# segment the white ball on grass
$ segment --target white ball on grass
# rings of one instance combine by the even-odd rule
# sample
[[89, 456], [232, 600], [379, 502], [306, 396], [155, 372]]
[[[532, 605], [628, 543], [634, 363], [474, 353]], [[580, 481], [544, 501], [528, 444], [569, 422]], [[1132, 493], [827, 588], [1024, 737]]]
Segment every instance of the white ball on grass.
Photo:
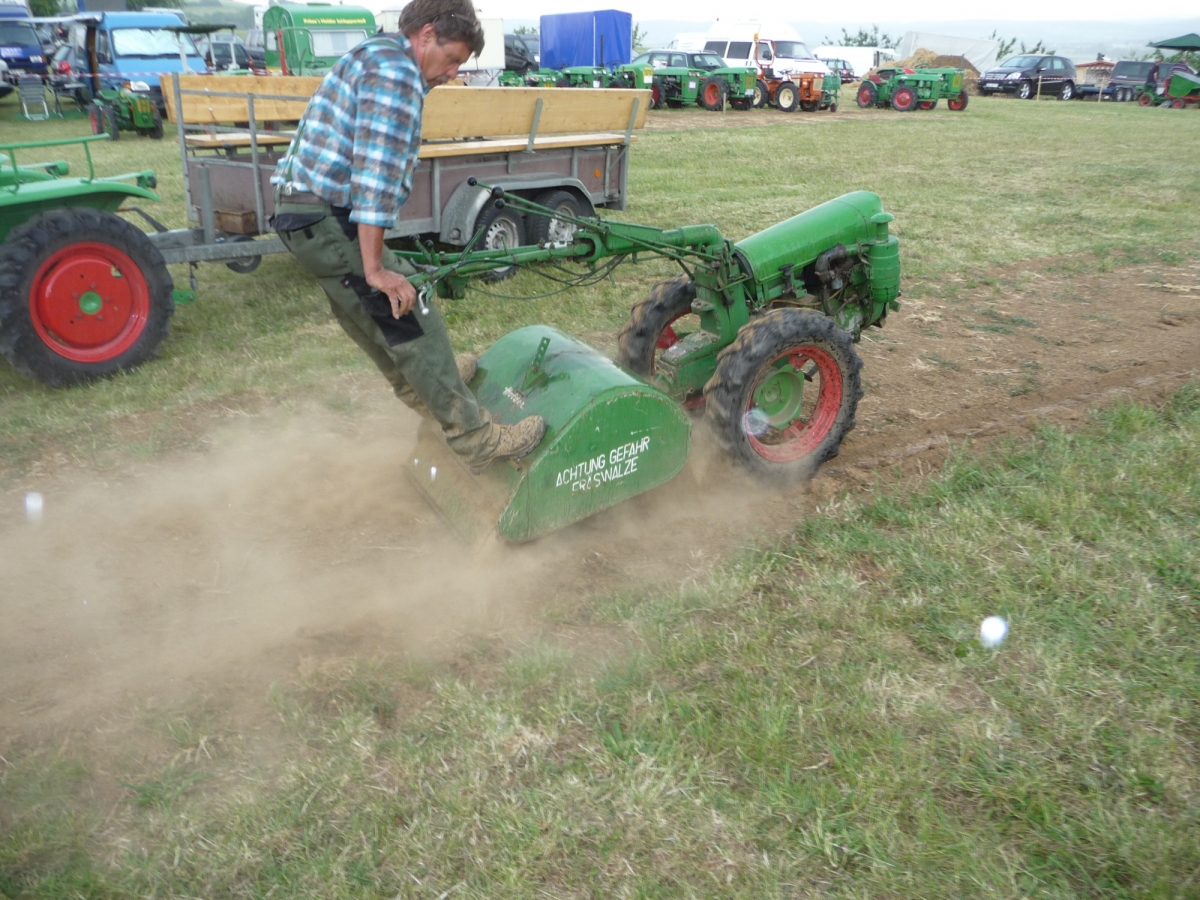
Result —
[[980, 627], [979, 634], [980, 641], [985, 647], [992, 648], [997, 646], [1006, 638], [1008, 626], [1005, 620], [998, 616], [989, 616], [983, 620]]

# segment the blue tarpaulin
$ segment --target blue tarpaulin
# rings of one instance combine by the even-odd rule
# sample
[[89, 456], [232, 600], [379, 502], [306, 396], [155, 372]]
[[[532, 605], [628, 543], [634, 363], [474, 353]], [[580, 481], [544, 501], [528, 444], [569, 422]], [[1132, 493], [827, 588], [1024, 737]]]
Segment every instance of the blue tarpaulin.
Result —
[[574, 66], [615, 66], [628, 63], [632, 56], [632, 14], [616, 10], [601, 10], [589, 12], [543, 15], [540, 20], [540, 46], [541, 64], [542, 68], [559, 69]]

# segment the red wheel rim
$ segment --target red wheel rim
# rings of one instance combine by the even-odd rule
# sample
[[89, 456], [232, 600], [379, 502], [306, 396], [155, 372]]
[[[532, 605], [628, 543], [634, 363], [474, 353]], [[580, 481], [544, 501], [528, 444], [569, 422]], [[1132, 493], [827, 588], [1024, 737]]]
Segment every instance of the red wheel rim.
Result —
[[1152, 100], [1148, 94], [1143, 94], [1139, 96], [1138, 101], [1139, 105], [1144, 106], [1148, 106], [1152, 105]]
[[920, 103], [920, 109], [925, 111], [933, 109], [934, 105], [932, 101], [924, 101]]
[[913, 96], [912, 91], [906, 88], [899, 88], [896, 92], [895, 97], [896, 101], [896, 105], [903, 108], [907, 108], [913, 105]]
[[89, 109], [89, 123], [93, 134], [99, 134], [103, 132], [103, 128], [100, 115], [97, 107], [93, 104]]
[[95, 363], [113, 359], [132, 347], [145, 328], [150, 313], [150, 291], [140, 267], [126, 254], [107, 244], [96, 242], [81, 242], [64, 247], [50, 256], [34, 274], [29, 301], [30, 317], [35, 331], [44, 343], [59, 355], [76, 362]]
[[859, 93], [858, 97], [860, 105], [869, 105], [872, 101], [872, 93], [869, 89], [864, 87]]
[[704, 97], [706, 105], [713, 106], [718, 105], [720, 98], [720, 88], [716, 83], [711, 83], [704, 87]]
[[[842, 403], [842, 386], [839, 368], [832, 355], [820, 347], [800, 345], [779, 354], [762, 370], [751, 391], [743, 418], [743, 429], [751, 446], [759, 456], [771, 462], [784, 463], [799, 459], [813, 452], [831, 431]], [[810, 376], [816, 385], [808, 383], [804, 375], [805, 367], [815, 366], [815, 372], [810, 369]], [[814, 389], [816, 393], [815, 401], [805, 400], [802, 394], [810, 394]]]
[[948, 99], [947, 103], [950, 109], [957, 111], [962, 109], [964, 105], [964, 100], [962, 96]]
[[661, 106], [662, 99], [660, 89], [658, 85], [653, 85], [651, 89], [652, 93], [652, 104], [656, 107]]

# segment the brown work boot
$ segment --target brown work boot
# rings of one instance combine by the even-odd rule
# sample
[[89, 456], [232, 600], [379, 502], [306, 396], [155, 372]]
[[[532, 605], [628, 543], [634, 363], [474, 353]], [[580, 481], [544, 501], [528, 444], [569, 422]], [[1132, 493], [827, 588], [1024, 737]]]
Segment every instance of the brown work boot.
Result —
[[489, 469], [495, 461], [505, 459], [520, 459], [534, 450], [542, 440], [546, 430], [546, 425], [542, 416], [534, 415], [525, 418], [513, 425], [497, 425], [500, 433], [499, 441], [495, 450], [484, 459], [470, 464], [470, 469], [473, 474], [481, 474]]
[[468, 384], [477, 372], [479, 355], [475, 353], [465, 353], [455, 356], [455, 362], [459, 375], [464, 384]]

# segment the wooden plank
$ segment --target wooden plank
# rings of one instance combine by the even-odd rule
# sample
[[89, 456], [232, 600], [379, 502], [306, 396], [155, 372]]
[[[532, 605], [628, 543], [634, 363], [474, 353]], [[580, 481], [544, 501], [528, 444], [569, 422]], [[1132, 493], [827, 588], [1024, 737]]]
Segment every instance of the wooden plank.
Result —
[[[527, 138], [516, 138], [449, 142], [423, 144], [419, 152], [419, 158], [444, 158], [489, 153], [524, 151], [527, 146]], [[620, 144], [624, 139], [624, 133], [594, 133], [583, 135], [548, 136], [535, 139], [535, 149], [554, 149], [575, 147], [600, 146]], [[249, 133], [238, 132], [207, 135], [188, 135], [186, 139], [188, 146], [203, 149], [218, 149], [226, 146], [244, 148], [251, 146]], [[258, 139], [260, 147], [290, 144], [292, 132], [259, 132]]]
[[[274, 95], [297, 96], [295, 101], [277, 101], [255, 98], [256, 118], [260, 121], [298, 121], [311, 97], [321, 82], [319, 77], [228, 76], [211, 75], [180, 75], [180, 90], [203, 90], [220, 93], [253, 93], [257, 95]], [[210, 124], [229, 123], [248, 120], [248, 105], [246, 99], [183, 94], [181, 98], [185, 124]], [[169, 121], [175, 123], [174, 94], [169, 78], [164, 77], [164, 95]]]
[[623, 134], [628, 125], [634, 98], [641, 98], [635, 128], [644, 127], [651, 92], [626, 89], [467, 87], [447, 86], [435, 88], [426, 98], [421, 135], [428, 140], [479, 137], [501, 137], [529, 134], [538, 98], [544, 102], [537, 134], [556, 134], [607, 131], [619, 131]]

